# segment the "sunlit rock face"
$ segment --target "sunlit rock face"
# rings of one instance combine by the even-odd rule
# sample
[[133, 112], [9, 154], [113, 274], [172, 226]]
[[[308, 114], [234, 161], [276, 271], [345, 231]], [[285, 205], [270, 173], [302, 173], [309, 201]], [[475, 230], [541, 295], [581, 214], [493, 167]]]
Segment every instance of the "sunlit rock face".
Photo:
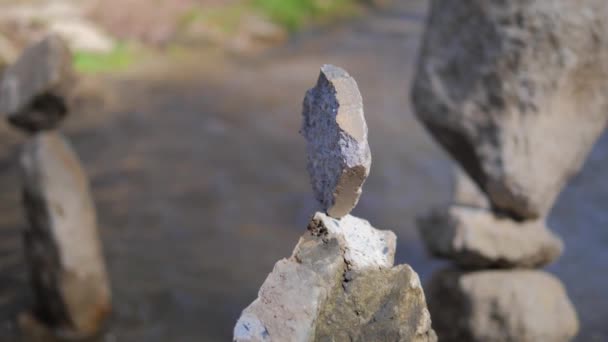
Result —
[[37, 133], [23, 147], [21, 162], [24, 203], [29, 225], [25, 228], [25, 250], [30, 271], [35, 298], [34, 314], [41, 323], [58, 336], [77, 336], [84, 337], [96, 334], [101, 328], [110, 311], [110, 289], [98, 234], [95, 209], [89, 188], [88, 180], [77, 157], [67, 142], [56, 132]]
[[334, 218], [340, 218], [350, 213], [357, 203], [361, 194], [363, 184], [368, 176], [371, 163], [371, 155], [367, 138], [368, 132], [363, 110], [362, 98], [355, 80], [343, 69], [326, 64], [322, 69], [316, 86], [307, 92], [303, 104], [303, 122], [301, 131], [307, 142], [308, 163], [307, 168], [310, 175], [313, 192], [324, 211]]

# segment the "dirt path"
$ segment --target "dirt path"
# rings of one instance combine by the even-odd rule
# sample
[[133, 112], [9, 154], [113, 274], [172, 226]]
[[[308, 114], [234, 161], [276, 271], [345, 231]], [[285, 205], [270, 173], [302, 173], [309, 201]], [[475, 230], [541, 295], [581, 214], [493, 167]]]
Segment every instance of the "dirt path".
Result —
[[[452, 164], [432, 142], [411, 115], [408, 91], [424, 17], [426, 1], [410, 1], [359, 20], [296, 37], [290, 45], [260, 57], [236, 60], [202, 55], [192, 66], [157, 66], [154, 76], [109, 79], [106, 84], [118, 94], [116, 108], [110, 112], [74, 114], [66, 130], [91, 175], [114, 293], [115, 312], [106, 341], [230, 341], [233, 324], [278, 259], [288, 256], [315, 208], [305, 169], [304, 141], [298, 134], [302, 98], [306, 89], [314, 85], [320, 65], [330, 63], [345, 67], [357, 80], [364, 97], [373, 157], [372, 171], [355, 214], [370, 220], [376, 227], [395, 230], [399, 236], [398, 261], [409, 263], [425, 278], [439, 265], [427, 257], [417, 236], [414, 217], [449, 198]], [[607, 266], [608, 216], [601, 206], [608, 202], [608, 186], [601, 176], [608, 172], [608, 137], [603, 138], [584, 171], [563, 194], [549, 223], [566, 239], [566, 255], [551, 269], [565, 282], [583, 321], [581, 341], [608, 339], [604, 318], [608, 316]], [[0, 334], [13, 337], [14, 327], [9, 321], [22, 307], [27, 295], [18, 230], [24, 223], [19, 203], [17, 172], [13, 165], [16, 149], [22, 138], [1, 126], [0, 177], [0, 205], [4, 214], [0, 226]]]

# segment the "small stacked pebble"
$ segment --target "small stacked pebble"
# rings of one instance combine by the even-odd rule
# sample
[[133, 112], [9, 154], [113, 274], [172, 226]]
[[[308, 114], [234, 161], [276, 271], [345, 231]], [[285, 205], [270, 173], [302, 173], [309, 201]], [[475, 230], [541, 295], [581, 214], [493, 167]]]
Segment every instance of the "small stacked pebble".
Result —
[[420, 220], [419, 226], [428, 250], [435, 256], [450, 259], [456, 267], [437, 273], [428, 286], [429, 306], [439, 338], [444, 341], [569, 341], [578, 333], [578, 319], [562, 284], [554, 277], [538, 269], [556, 260], [562, 252], [563, 244], [546, 226], [546, 218], [558, 195], [570, 177], [579, 170], [592, 146], [602, 132], [608, 120], [608, 52], [608, 8], [602, 0], [508, 1], [483, 1], [451, 2], [432, 0], [429, 18], [412, 95], [417, 116], [433, 136], [467, 172], [459, 174], [453, 205], [435, 211]]
[[307, 92], [304, 102], [302, 133], [307, 140], [308, 166], [313, 191], [323, 211], [315, 213], [308, 226], [308, 230], [300, 239], [291, 257], [278, 261], [260, 289], [257, 299], [244, 310], [234, 329], [234, 341], [252, 341], [436, 341], [420, 280], [415, 271], [407, 265], [394, 266], [396, 236], [390, 231], [377, 230], [367, 221], [350, 215], [362, 192], [361, 188], [369, 172], [371, 161], [361, 95], [354, 79], [345, 71], [335, 66], [324, 65], [316, 86]]
[[23, 202], [29, 225], [24, 232], [25, 253], [30, 271], [30, 278], [34, 293], [34, 309], [20, 317], [24, 334], [42, 334], [41, 340], [50, 340], [55, 337], [68, 338], [80, 338], [92, 336], [99, 332], [110, 311], [110, 290], [97, 229], [95, 208], [90, 192], [88, 179], [76, 154], [57, 128], [69, 112], [69, 96], [75, 80], [70, 52], [63, 41], [55, 36], [50, 36], [26, 49], [22, 56], [5, 70], [0, 81], [0, 113], [6, 116], [11, 124], [29, 135], [23, 147], [20, 158], [23, 194]]

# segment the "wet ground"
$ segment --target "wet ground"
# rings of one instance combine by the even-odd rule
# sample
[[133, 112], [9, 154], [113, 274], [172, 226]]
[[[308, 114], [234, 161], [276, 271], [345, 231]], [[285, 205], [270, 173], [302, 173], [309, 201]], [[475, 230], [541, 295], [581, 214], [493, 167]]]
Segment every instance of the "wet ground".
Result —
[[[302, 98], [306, 90], [314, 85], [321, 65], [328, 62], [346, 68], [357, 80], [363, 95], [373, 158], [372, 171], [355, 214], [367, 219], [378, 228], [395, 230], [399, 238], [397, 262], [411, 264], [425, 279], [441, 264], [427, 257], [413, 224], [415, 216], [449, 200], [453, 165], [413, 118], [408, 93], [426, 9], [426, 1], [406, 1], [387, 10], [297, 36], [289, 45], [260, 56], [238, 59], [204, 55], [188, 65], [156, 65], [152, 73], [105, 79], [103, 83], [117, 95], [112, 111], [73, 113], [65, 130], [81, 157], [90, 176], [98, 209], [101, 233], [114, 293], [114, 314], [105, 341], [229, 341], [238, 313], [256, 297], [257, 290], [278, 259], [288, 256], [315, 209], [305, 169], [304, 141], [298, 134]], [[567, 247], [564, 255], [550, 270], [563, 280], [582, 320], [580, 341], [607, 341], [608, 329], [605, 324], [608, 313], [608, 212], [608, 185], [601, 176], [608, 173], [608, 136], [602, 137], [582, 171], [561, 195], [549, 223], [564, 238]], [[15, 157], [22, 137], [2, 125], [0, 163], [0, 303], [0, 341], [14, 341], [15, 328], [10, 321], [23, 307], [28, 295], [18, 233], [23, 224]]]

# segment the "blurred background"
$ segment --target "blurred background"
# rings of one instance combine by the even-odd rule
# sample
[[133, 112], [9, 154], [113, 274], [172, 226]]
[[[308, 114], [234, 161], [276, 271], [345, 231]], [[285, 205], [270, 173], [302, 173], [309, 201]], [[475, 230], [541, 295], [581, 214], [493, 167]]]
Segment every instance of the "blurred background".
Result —
[[[425, 279], [443, 264], [428, 257], [415, 227], [415, 217], [450, 200], [455, 166], [414, 119], [408, 94], [428, 5], [422, 0], [0, 0], [0, 68], [20, 54], [22, 48], [52, 31], [64, 36], [74, 51], [74, 65], [80, 74], [76, 107], [64, 126], [90, 177], [97, 206], [104, 251], [112, 283], [114, 313], [103, 341], [228, 341], [241, 310], [256, 298], [257, 290], [278, 259], [289, 256], [316, 207], [306, 174], [304, 139], [298, 134], [303, 95], [316, 81], [321, 64], [341, 65], [357, 80], [363, 96], [373, 158], [372, 171], [354, 214], [369, 220], [376, 228], [393, 230], [398, 236], [397, 263], [408, 263]], [[608, 173], [608, 135], [602, 136], [581, 173], [570, 182], [554, 208], [548, 224], [566, 241], [565, 255], [548, 269], [563, 281], [582, 321], [578, 341], [608, 341], [608, 211], [608, 184], [603, 177]], [[1, 120], [0, 129], [0, 341], [14, 341], [16, 334], [15, 317], [30, 301], [19, 231], [25, 224], [15, 160], [24, 137]]]

